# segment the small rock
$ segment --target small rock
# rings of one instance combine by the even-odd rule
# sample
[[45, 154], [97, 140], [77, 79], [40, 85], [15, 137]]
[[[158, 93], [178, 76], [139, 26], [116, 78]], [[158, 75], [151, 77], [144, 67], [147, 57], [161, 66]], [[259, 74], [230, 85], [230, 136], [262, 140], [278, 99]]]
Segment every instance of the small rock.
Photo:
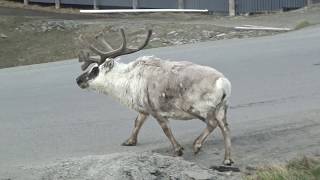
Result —
[[202, 35], [208, 38], [212, 38], [213, 36], [213, 31], [211, 31], [203, 30], [202, 33]]
[[65, 30], [63, 29], [65, 29], [64, 25], [60, 24], [57, 24], [57, 29]]
[[246, 165], [246, 170], [251, 171], [256, 171], [258, 169], [256, 167], [249, 165], [247, 167]]
[[156, 37], [150, 40], [151, 42], [155, 41], [159, 41], [162, 40], [158, 37]]
[[4, 38], [2, 39], [8, 38], [8, 36], [2, 33], [0, 33], [0, 38]]
[[44, 32], [46, 32], [48, 30], [46, 26], [44, 25], [41, 26], [41, 31]]
[[166, 34], [168, 35], [176, 35], [177, 34], [176, 31], [172, 31], [168, 33]]
[[227, 34], [224, 33], [222, 33], [215, 36], [218, 37], [225, 36]]

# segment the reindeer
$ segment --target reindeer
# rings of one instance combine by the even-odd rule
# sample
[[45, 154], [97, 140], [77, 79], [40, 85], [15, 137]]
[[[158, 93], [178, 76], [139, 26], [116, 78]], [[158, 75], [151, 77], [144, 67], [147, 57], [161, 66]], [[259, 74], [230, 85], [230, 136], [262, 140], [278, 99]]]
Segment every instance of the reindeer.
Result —
[[231, 158], [231, 148], [230, 131], [228, 125], [226, 116], [228, 107], [228, 102], [231, 92], [231, 84], [227, 78], [220, 72], [210, 67], [194, 64], [190, 62], [180, 61], [171, 61], [165, 60], [152, 56], [143, 56], [127, 64], [116, 61], [115, 58], [119, 56], [136, 52], [144, 48], [149, 42], [152, 32], [151, 30], [148, 31], [147, 36], [143, 44], [137, 48], [128, 48], [125, 34], [123, 29], [120, 29], [120, 34], [122, 38], [122, 44], [118, 49], [114, 49], [102, 38], [100, 42], [109, 51], [105, 52], [93, 45], [89, 45], [89, 49], [99, 56], [94, 57], [83, 51], [79, 53], [79, 62], [83, 62], [82, 69], [84, 71], [91, 65], [93, 66], [76, 79], [77, 83], [80, 88], [93, 90], [113, 97], [121, 103], [138, 112], [131, 136], [121, 145], [128, 146], [135, 146], [137, 142], [138, 133], [148, 116], [153, 116], [158, 122], [165, 134], [172, 144], [175, 155], [180, 156], [183, 154], [183, 148], [177, 141], [173, 135], [168, 123], [168, 119], [184, 120], [199, 119], [207, 125], [203, 132], [196, 138], [193, 144], [193, 152], [197, 154], [210, 133], [218, 126], [220, 128], [224, 138], [225, 154], [223, 164], [230, 165], [234, 162]]

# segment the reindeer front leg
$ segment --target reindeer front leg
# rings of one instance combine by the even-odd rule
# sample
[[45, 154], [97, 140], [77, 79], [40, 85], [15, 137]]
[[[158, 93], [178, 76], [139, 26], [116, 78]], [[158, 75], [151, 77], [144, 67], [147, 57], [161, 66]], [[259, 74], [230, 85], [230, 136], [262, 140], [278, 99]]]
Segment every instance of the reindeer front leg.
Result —
[[170, 141], [174, 149], [174, 154], [177, 156], [182, 156], [183, 154], [183, 147], [177, 142], [172, 133], [171, 129], [168, 125], [168, 119], [165, 118], [160, 116], [155, 116], [155, 118], [158, 122], [165, 134]]
[[140, 112], [135, 120], [134, 128], [130, 137], [126, 141], [121, 144], [124, 146], [135, 146], [137, 143], [137, 138], [140, 130], [145, 121], [149, 115], [147, 114], [141, 113]]

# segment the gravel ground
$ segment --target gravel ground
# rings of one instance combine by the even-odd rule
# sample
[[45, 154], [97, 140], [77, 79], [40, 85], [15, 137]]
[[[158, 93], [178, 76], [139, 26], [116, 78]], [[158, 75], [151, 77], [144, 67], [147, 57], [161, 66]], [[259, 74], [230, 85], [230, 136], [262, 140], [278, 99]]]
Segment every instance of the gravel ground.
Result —
[[140, 153], [116, 153], [105, 155], [95, 155], [78, 158], [67, 159], [37, 167], [27, 168], [24, 169], [24, 180], [48, 179], [49, 180], [97, 180], [105, 179], [110, 180], [129, 180], [133, 179], [138, 180], [159, 180], [166, 179], [177, 180], [181, 179], [186, 180], [227, 180], [238, 179], [241, 177], [240, 173], [224, 172], [225, 173], [220, 172], [200, 166], [192, 162], [185, 161], [180, 157], [165, 156], [157, 153], [147, 152], [142, 152]]
[[145, 29], [153, 29], [152, 39], [147, 48], [151, 48], [185, 44], [207, 41], [212, 41], [224, 39], [253, 37], [271, 35], [281, 33], [276, 31], [234, 30], [234, 26], [247, 24], [280, 27], [288, 27], [293, 28], [302, 21], [306, 21], [312, 24], [318, 24], [320, 21], [319, 5], [312, 8], [306, 8], [290, 12], [263, 15], [247, 16], [229, 17], [213, 15], [195, 14], [176, 14], [168, 13], [140, 14], [130, 15], [126, 14], [112, 15], [83, 15], [79, 14], [77, 9], [62, 9], [57, 12], [51, 7], [41, 7], [33, 5], [26, 9], [19, 3], [4, 1], [0, 3], [0, 43], [1, 49], [0, 68], [31, 64], [50, 62], [77, 57], [78, 52], [86, 46], [82, 43], [80, 43], [78, 37], [82, 34], [88, 42], [92, 42], [96, 34], [104, 32], [105, 37], [115, 48], [120, 44], [119, 40], [118, 29], [122, 27], [126, 30], [131, 45], [135, 45], [139, 44], [145, 32]]
[[78, 37], [82, 34], [90, 42], [93, 40], [95, 35], [103, 31], [107, 40], [115, 47], [120, 45], [118, 31], [119, 28], [124, 28], [129, 38], [130, 44], [136, 45], [142, 40], [146, 29], [153, 29], [153, 33], [152, 38], [147, 48], [151, 48], [200, 42], [202, 41], [249, 37], [275, 34], [279, 32], [253, 31], [237, 31], [231, 28], [222, 27], [211, 24], [193, 24], [187, 23], [185, 18], [178, 22], [168, 21], [160, 19], [152, 21], [145, 19], [131, 17], [118, 19], [113, 17], [109, 18], [84, 20], [71, 20], [59, 19], [35, 16], [28, 17], [22, 16], [10, 16], [4, 15], [0, 21], [0, 31], [4, 36], [0, 41], [0, 46], [3, 47], [0, 51], [2, 58], [0, 62], [0, 68], [22, 65], [48, 62], [77, 57], [78, 51], [85, 47], [79, 42]]

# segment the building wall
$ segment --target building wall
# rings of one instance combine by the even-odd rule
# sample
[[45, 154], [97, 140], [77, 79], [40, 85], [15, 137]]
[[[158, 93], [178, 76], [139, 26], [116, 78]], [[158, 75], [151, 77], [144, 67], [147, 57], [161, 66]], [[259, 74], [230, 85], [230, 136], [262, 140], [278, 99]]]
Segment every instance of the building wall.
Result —
[[176, 0], [141, 0], [137, 1], [139, 2], [139, 7], [142, 8], [154, 8], [171, 9], [176, 9], [178, 6], [178, 1]]
[[298, 8], [303, 7], [307, 4], [307, 0], [237, 0], [236, 3], [236, 5], [237, 13], [256, 12], [272, 11], [279, 10], [287, 8]]
[[228, 13], [229, 5], [229, 1], [227, 0], [185, 0], [185, 8], [188, 9], [208, 9], [209, 11], [223, 13]]
[[[299, 8], [304, 6], [307, 4], [307, 0], [236, 0], [236, 13], [256, 12], [275, 11], [280, 10], [284, 8]], [[186, 9], [208, 9], [209, 11], [223, 13], [228, 13], [229, 5], [229, 0], [184, 0]], [[139, 8], [178, 8], [178, 0], [139, 0]], [[132, 5], [132, 0], [97, 0], [97, 5], [108, 7], [108, 6], [126, 8], [130, 8]], [[93, 0], [60, 0], [61, 4], [93, 5]], [[30, 0], [30, 2], [54, 3], [54, 0]], [[315, 2], [320, 0], [314, 0]]]

